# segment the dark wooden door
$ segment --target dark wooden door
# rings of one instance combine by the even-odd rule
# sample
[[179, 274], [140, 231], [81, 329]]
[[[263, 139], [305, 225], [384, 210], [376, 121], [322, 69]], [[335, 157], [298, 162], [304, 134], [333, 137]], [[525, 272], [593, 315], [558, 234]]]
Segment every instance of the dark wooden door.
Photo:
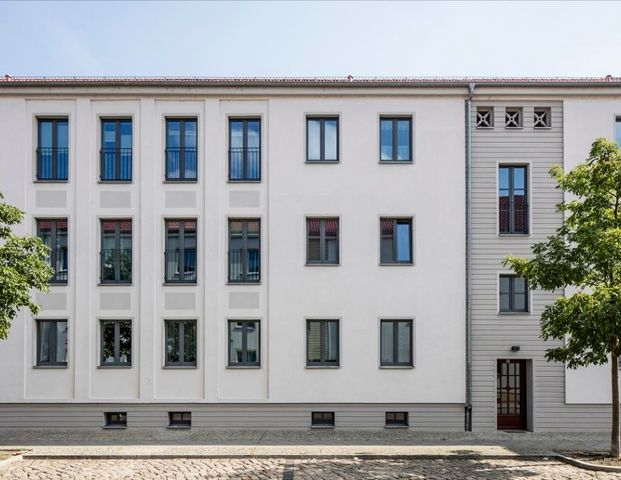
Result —
[[527, 426], [526, 405], [526, 360], [497, 360], [497, 428], [500, 430], [526, 430]]

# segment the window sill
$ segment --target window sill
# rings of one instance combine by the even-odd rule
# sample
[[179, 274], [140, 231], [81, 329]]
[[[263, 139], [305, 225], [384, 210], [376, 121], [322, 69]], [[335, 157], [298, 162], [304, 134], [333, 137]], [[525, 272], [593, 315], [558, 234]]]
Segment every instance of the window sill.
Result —
[[414, 266], [414, 263], [413, 262], [409, 262], [389, 263], [381, 263], [380, 261], [379, 266], [387, 267], [391, 267], [395, 266], [400, 267], [410, 267]]
[[246, 369], [253, 370], [257, 370], [261, 369], [261, 365], [228, 365], [227, 364], [226, 369], [235, 370], [248, 370]]
[[305, 368], [308, 369], [340, 369], [340, 365], [306, 365]]
[[179, 369], [184, 370], [193, 370], [198, 368], [197, 365], [165, 365], [161, 368], [167, 370], [175, 370]]
[[311, 425], [310, 428], [312, 430], [334, 430], [336, 426], [332, 425]]
[[191, 425], [169, 425], [165, 428], [167, 429], [172, 430], [189, 430], [191, 429]]
[[118, 184], [129, 185], [133, 184], [133, 180], [100, 180], [102, 179], [98, 180], [98, 184]]
[[340, 160], [306, 160], [305, 163], [310, 165], [321, 164], [339, 164], [340, 162]]
[[127, 426], [123, 426], [108, 425], [101, 427], [106, 430], [123, 430], [127, 429]]
[[412, 160], [381, 160], [378, 162], [381, 166], [383, 164], [392, 165], [396, 165], [403, 164], [410, 165], [414, 163], [414, 161]]
[[307, 263], [309, 262], [305, 263], [305, 266], [310, 267], [336, 267], [340, 266], [340, 262], [338, 263]]
[[163, 281], [162, 286], [166, 287], [187, 286], [197, 286], [199, 282], [164, 282]]
[[551, 130], [552, 128], [551, 126], [547, 126], [545, 127], [533, 127], [534, 130], [542, 130], [546, 131], [547, 130]]
[[228, 181], [227, 179], [227, 183], [232, 184], [260, 184], [261, 182], [261, 180], [233, 180], [229, 179]]
[[106, 283], [99, 282], [96, 286], [103, 287], [120, 287], [118, 286], [124, 287], [128, 287], [133, 286], [133, 282], [126, 283], [128, 282], [120, 282], [116, 283], [104, 282]]
[[528, 311], [499, 311], [498, 314], [500, 316], [530, 316], [532, 312]]
[[384, 369], [388, 370], [392, 369], [401, 370], [411, 370], [415, 369], [413, 365], [381, 365], [380, 364], [379, 369]]
[[68, 369], [68, 365], [64, 364], [66, 365], [33, 365], [32, 369]]
[[112, 365], [99, 365], [95, 368], [100, 369], [131, 369], [132, 367], [132, 365], [131, 364], [125, 365], [114, 365], [110, 364]]
[[493, 126], [489, 127], [482, 127], [476, 126], [475, 129], [480, 130], [493, 130], [494, 128]]
[[385, 424], [384, 429], [391, 430], [404, 430], [409, 429], [409, 425], [386, 425]]
[[522, 126], [516, 127], [512, 127], [504, 126], [505, 130], [522, 130], [525, 128]]
[[196, 184], [198, 183], [198, 179], [176, 179], [178, 180], [170, 179], [167, 179], [163, 180], [164, 185], [165, 184]]
[[65, 287], [69, 286], [69, 283], [67, 282], [48, 282], [48, 285], [51, 287]]
[[235, 282], [227, 281], [226, 284], [228, 286], [235, 286], [239, 285], [240, 286], [257, 285], [257, 286], [261, 285], [261, 282]]
[[518, 238], [522, 237], [526, 238], [531, 237], [531, 233], [498, 233], [498, 237], [501, 237]]
[[69, 179], [59, 180], [61, 179], [57, 180], [52, 179], [44, 180], [35, 179], [34, 181], [33, 179], [33, 183], [40, 184], [65, 184], [69, 183]]

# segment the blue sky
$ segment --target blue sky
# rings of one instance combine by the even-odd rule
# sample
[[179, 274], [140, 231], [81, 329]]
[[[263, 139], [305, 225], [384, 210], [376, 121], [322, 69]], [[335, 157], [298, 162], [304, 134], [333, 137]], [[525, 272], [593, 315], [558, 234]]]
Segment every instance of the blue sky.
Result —
[[482, 75], [486, 76], [621, 75], [621, 2], [472, 2], [269, 2], [248, 1], [244, 2], [66, 2], [0, 2], [0, 74], [27, 75], [181, 75], [204, 76], [284, 76], [369, 75], [373, 76]]

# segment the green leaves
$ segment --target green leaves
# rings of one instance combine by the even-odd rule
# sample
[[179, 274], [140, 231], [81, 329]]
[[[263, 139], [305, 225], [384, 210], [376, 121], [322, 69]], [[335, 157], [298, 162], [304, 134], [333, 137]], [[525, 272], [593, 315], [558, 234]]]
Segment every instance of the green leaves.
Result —
[[18, 224], [23, 220], [24, 214], [18, 209], [4, 202], [0, 192], [0, 339], [6, 339], [11, 323], [21, 308], [27, 307], [34, 316], [38, 311], [38, 306], [31, 300], [30, 295], [33, 288], [45, 292], [48, 288], [48, 281], [54, 272], [47, 261], [48, 249], [39, 238], [32, 236], [17, 236], [12, 233], [11, 226]]

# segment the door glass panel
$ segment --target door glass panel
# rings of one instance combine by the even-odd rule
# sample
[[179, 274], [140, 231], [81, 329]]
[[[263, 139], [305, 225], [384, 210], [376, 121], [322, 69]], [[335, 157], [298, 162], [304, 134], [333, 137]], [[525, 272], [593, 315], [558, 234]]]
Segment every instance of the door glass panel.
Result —
[[132, 122], [128, 120], [120, 121], [120, 125], [121, 143], [120, 148], [129, 149], [127, 148], [132, 148]]
[[102, 143], [104, 148], [107, 149], [116, 147], [116, 125], [114, 121], [103, 121], [103, 134]]
[[180, 122], [177, 120], [167, 120], [167, 148], [180, 148]]
[[57, 123], [57, 147], [62, 148], [68, 148], [68, 122], [59, 120]]
[[248, 133], [247, 144], [248, 148], [259, 148], [260, 144], [260, 122], [257, 120], [249, 120], [247, 123], [247, 129]]
[[48, 120], [39, 120], [39, 147], [46, 148], [50, 148], [53, 146], [52, 139], [52, 121]]
[[197, 146], [197, 122], [194, 120], [186, 120], [185, 123], [185, 139], [184, 137], [185, 143], [185, 148], [195, 149]]

